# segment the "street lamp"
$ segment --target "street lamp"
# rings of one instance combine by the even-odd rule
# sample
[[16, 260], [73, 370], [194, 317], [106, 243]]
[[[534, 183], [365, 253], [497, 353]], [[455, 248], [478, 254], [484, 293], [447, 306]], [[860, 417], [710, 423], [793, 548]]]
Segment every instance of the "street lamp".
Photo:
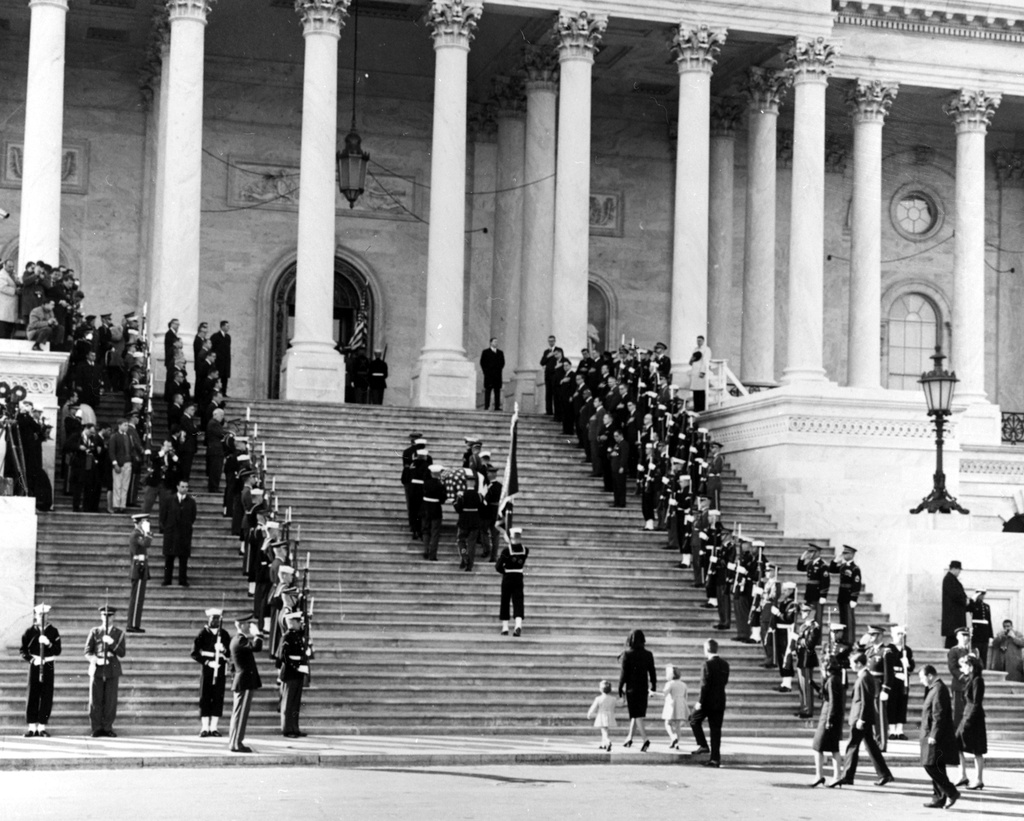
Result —
[[345, 148], [336, 154], [339, 189], [353, 208], [360, 195], [364, 192], [369, 154], [362, 150], [361, 139], [356, 129], [357, 56], [358, 52], [358, 0], [352, 3], [354, 25], [352, 83], [352, 113], [351, 128], [345, 139]]
[[954, 372], [943, 370], [942, 363], [945, 357], [941, 352], [941, 346], [936, 345], [936, 353], [930, 357], [935, 363], [932, 371], [923, 373], [919, 382], [925, 395], [929, 416], [934, 417], [936, 432], [936, 468], [932, 492], [915, 508], [910, 511], [912, 515], [926, 510], [931, 513], [939, 512], [948, 514], [955, 510], [966, 515], [970, 511], [965, 509], [948, 492], [945, 485], [945, 475], [943, 469], [943, 435], [946, 417], [950, 416], [955, 384], [959, 381]]

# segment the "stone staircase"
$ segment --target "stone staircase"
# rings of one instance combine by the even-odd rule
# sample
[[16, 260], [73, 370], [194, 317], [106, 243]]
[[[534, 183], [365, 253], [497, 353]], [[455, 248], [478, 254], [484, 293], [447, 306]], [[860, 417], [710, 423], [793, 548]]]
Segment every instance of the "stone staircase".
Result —
[[[302, 709], [305, 730], [324, 733], [593, 734], [585, 713], [602, 677], [617, 680], [617, 656], [630, 629], [643, 628], [660, 670], [675, 663], [692, 689], [697, 683], [703, 638], [716, 636], [732, 666], [728, 734], [810, 736], [814, 723], [795, 720], [796, 695], [775, 693], [777, 674], [761, 667], [761, 648], [732, 642], [709, 628], [715, 619], [674, 553], [663, 549], [664, 534], [643, 533], [635, 496], [626, 510], [615, 509], [577, 450], [545, 416], [520, 418], [520, 495], [515, 517], [532, 552], [528, 565], [525, 634], [519, 639], [498, 636], [498, 574], [484, 561], [470, 575], [458, 571], [453, 515], [447, 507], [438, 563], [422, 562], [420, 545], [408, 539], [399, 457], [411, 429], [423, 430], [437, 463], [460, 465], [464, 434], [480, 435], [500, 466], [507, 453], [509, 414], [315, 405], [263, 401], [251, 403], [282, 502], [302, 525], [300, 555], [311, 554], [310, 582], [316, 601], [313, 631], [317, 657]], [[196, 732], [198, 667], [189, 657], [192, 639], [203, 623], [205, 607], [224, 604], [227, 621], [249, 610], [237, 549], [216, 499], [205, 491], [200, 454], [192, 476], [200, 512], [190, 565], [191, 589], [161, 588], [158, 577], [148, 589], [143, 636], [129, 636], [117, 729], [130, 734]], [[87, 667], [80, 653], [105, 593], [124, 611], [128, 596], [128, 517], [72, 513], [67, 498], [59, 497], [56, 511], [40, 517], [37, 596], [55, 605], [53, 616], [64, 637], [52, 729], [64, 735], [87, 729]], [[768, 554], [792, 581], [803, 542], [786, 539], [739, 479], [728, 472], [723, 497], [724, 522], [766, 542]], [[25, 666], [9, 651], [0, 662], [0, 733], [22, 729]], [[992, 736], [1021, 733], [1024, 696], [1003, 682], [990, 681], [986, 707]], [[273, 667], [264, 655], [259, 662], [265, 685], [253, 705], [252, 733], [272, 731], [278, 725]], [[867, 594], [857, 612], [862, 624], [887, 618]], [[943, 650], [914, 648], [921, 663], [944, 661]], [[244, 403], [234, 400], [228, 416], [244, 416]], [[658, 725], [661, 704], [654, 698], [649, 716]], [[159, 536], [153, 550], [159, 563]]]

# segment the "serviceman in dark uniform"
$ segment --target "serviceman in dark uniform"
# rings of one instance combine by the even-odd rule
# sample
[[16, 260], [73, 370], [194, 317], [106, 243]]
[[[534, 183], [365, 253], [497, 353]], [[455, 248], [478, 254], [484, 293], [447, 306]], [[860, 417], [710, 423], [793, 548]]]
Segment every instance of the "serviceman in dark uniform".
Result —
[[101, 625], [93, 628], [88, 635], [85, 647], [85, 656], [89, 661], [90, 689], [89, 708], [92, 737], [116, 737], [113, 726], [117, 710], [119, 680], [122, 672], [120, 659], [126, 655], [126, 644], [125, 635], [121, 629], [110, 623], [117, 610], [105, 605], [99, 609], [103, 621]]
[[721, 444], [717, 442], [710, 442], [710, 452], [707, 469], [707, 492], [712, 509], [721, 509], [722, 474], [724, 470], [724, 459], [721, 454]]
[[299, 729], [299, 721], [302, 693], [305, 683], [310, 673], [310, 661], [312, 657], [312, 648], [307, 647], [303, 630], [303, 615], [301, 611], [296, 610], [283, 614], [286, 628], [282, 641], [281, 650], [276, 662], [279, 669], [278, 680], [280, 691], [281, 728], [283, 736], [292, 739], [308, 735]]
[[29, 665], [29, 672], [26, 711], [27, 730], [24, 737], [49, 737], [47, 727], [52, 709], [55, 677], [54, 658], [61, 653], [61, 639], [58, 629], [48, 621], [47, 616], [51, 610], [51, 605], [41, 603], [33, 608], [33, 623], [22, 636], [20, 655]]
[[254, 691], [261, 688], [262, 684], [256, 663], [254, 654], [261, 651], [263, 642], [258, 626], [251, 622], [248, 629], [249, 635], [245, 634], [241, 623], [235, 622], [237, 634], [231, 641], [229, 649], [235, 672], [233, 684], [233, 701], [232, 714], [229, 732], [229, 748], [231, 752], [250, 753], [254, 751], [243, 743]]
[[283, 634], [282, 614], [294, 611], [299, 601], [300, 592], [294, 583], [295, 569], [288, 565], [281, 565], [278, 570], [279, 580], [272, 594], [270, 601], [270, 656], [275, 660], [279, 658]]
[[213, 607], [206, 610], [207, 623], [198, 634], [194, 640], [191, 658], [202, 666], [199, 693], [199, 704], [201, 720], [201, 738], [222, 736], [218, 730], [218, 723], [223, 714], [224, 697], [226, 686], [227, 664], [230, 658], [229, 650], [231, 639], [227, 632], [222, 626], [223, 609]]
[[476, 547], [480, 526], [480, 509], [482, 501], [476, 489], [477, 475], [473, 468], [465, 468], [467, 483], [465, 491], [455, 500], [455, 508], [459, 515], [457, 541], [460, 558], [460, 569], [470, 573], [473, 569]]
[[822, 623], [823, 609], [830, 588], [831, 576], [829, 566], [820, 555], [821, 548], [813, 543], [809, 543], [809, 549], [805, 550], [797, 562], [797, 570], [806, 573], [805, 593], [804, 598], [805, 602], [811, 606], [815, 614], [815, 620], [820, 624]]
[[129, 541], [129, 550], [131, 590], [128, 611], [126, 633], [144, 633], [141, 624], [147, 583], [150, 577], [148, 554], [152, 541], [150, 530], [149, 513], [140, 513], [131, 516], [134, 523], [134, 528]]
[[977, 589], [973, 599], [968, 604], [967, 609], [971, 616], [971, 627], [972, 649], [979, 660], [983, 669], [986, 669], [990, 642], [993, 638], [992, 617], [990, 606], [984, 600], [987, 590]]
[[422, 499], [425, 485], [430, 475], [430, 466], [433, 460], [426, 446], [426, 439], [420, 439], [422, 443], [414, 455], [411, 469], [408, 488], [411, 502], [417, 512], [412, 537], [416, 540], [422, 539], [422, 522], [419, 513], [422, 508]]
[[890, 740], [907, 740], [904, 730], [908, 711], [911, 675], [915, 668], [913, 652], [907, 642], [907, 627], [897, 627], [893, 632], [894, 642], [887, 647], [887, 680], [889, 688], [889, 694], [886, 709]]
[[802, 719], [813, 718], [814, 708], [814, 671], [819, 665], [817, 650], [821, 642], [821, 625], [814, 617], [814, 607], [806, 602], [801, 605], [801, 621], [796, 630], [796, 665], [800, 698], [800, 709], [796, 715]]
[[501, 621], [501, 635], [509, 635], [510, 612], [514, 614], [515, 621], [513, 636], [517, 637], [521, 636], [524, 613], [524, 567], [529, 554], [529, 549], [522, 545], [522, 528], [512, 527], [509, 533], [509, 543], [502, 551], [496, 563], [496, 571], [502, 575], [499, 617]]
[[886, 685], [886, 657], [887, 645], [885, 641], [885, 628], [877, 625], [871, 625], [868, 629], [863, 641], [865, 654], [867, 659], [867, 669], [875, 681], [874, 691], [876, 699], [875, 710], [876, 722], [873, 728], [873, 734], [881, 750], [885, 752], [887, 748], [888, 733], [887, 722], [887, 704], [889, 696], [889, 689]]
[[858, 598], [862, 588], [862, 580], [860, 568], [856, 564], [854, 560], [856, 549], [848, 545], [842, 545], [841, 558], [834, 559], [829, 566], [830, 574], [839, 574], [839, 590], [837, 596], [837, 604], [839, 611], [839, 622], [846, 625], [845, 642], [848, 646], [853, 647], [856, 641], [856, 624], [855, 611]]
[[498, 510], [503, 487], [502, 482], [497, 480], [498, 471], [496, 467], [488, 465], [486, 469], [487, 473], [487, 485], [482, 499], [481, 518], [481, 531], [483, 538], [484, 551], [483, 555], [491, 562], [495, 562], [501, 549], [499, 532], [497, 524], [498, 518]]
[[615, 427], [613, 431], [613, 441], [608, 450], [608, 458], [612, 479], [612, 487], [614, 496], [613, 507], [626, 508], [626, 492], [628, 476], [629, 454], [629, 445], [622, 429]]
[[781, 680], [777, 692], [791, 692], [794, 675], [795, 649], [794, 634], [798, 611], [798, 607], [795, 600], [796, 594], [796, 585], [791, 582], [784, 582], [781, 586], [780, 596], [776, 604], [772, 606], [769, 633], [773, 636], [775, 657]]
[[383, 358], [383, 351], [377, 350], [375, 353], [374, 359], [370, 362], [368, 382], [369, 386], [369, 403], [375, 405], [382, 405], [384, 394], [387, 388], [388, 366], [386, 362]]
[[443, 466], [439, 464], [432, 464], [429, 468], [430, 475], [423, 485], [423, 491], [421, 517], [421, 528], [424, 547], [423, 558], [430, 561], [437, 561], [437, 553], [443, 517], [443, 504], [447, 499], [447, 490], [440, 478]]
[[419, 524], [418, 520], [419, 510], [414, 506], [410, 483], [414, 456], [419, 447], [417, 440], [423, 439], [423, 434], [417, 430], [409, 434], [410, 444], [402, 453], [402, 465], [401, 482], [405, 491], [410, 531], [413, 535], [418, 532]]
[[[749, 549], [743, 546], [742, 551], [735, 561], [734, 579], [732, 590], [733, 606], [737, 629], [737, 634], [733, 640], [748, 644], [753, 643], [750, 620], [754, 584], [758, 579], [756, 563], [756, 558]], [[741, 550], [738, 546], [737, 551]]]

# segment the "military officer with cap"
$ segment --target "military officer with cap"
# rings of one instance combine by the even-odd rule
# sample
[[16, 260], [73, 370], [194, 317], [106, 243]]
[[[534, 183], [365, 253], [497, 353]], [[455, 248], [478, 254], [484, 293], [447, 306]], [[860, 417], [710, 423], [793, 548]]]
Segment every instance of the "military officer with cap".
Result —
[[290, 738], [305, 737], [307, 734], [299, 730], [299, 719], [303, 689], [310, 672], [310, 661], [312, 657], [312, 648], [307, 647], [303, 631], [303, 615], [301, 611], [293, 610], [282, 615], [286, 630], [283, 636], [280, 653], [276, 662], [279, 669], [278, 680], [280, 692], [281, 731], [284, 736]]
[[254, 622], [248, 624], [248, 635], [241, 622], [235, 621], [237, 633], [231, 641], [229, 649], [235, 674], [233, 684], [233, 703], [229, 734], [229, 748], [231, 752], [252, 753], [252, 749], [243, 743], [254, 690], [262, 688], [262, 682], [255, 659], [255, 653], [260, 652], [263, 641], [259, 628]]
[[482, 501], [477, 490], [476, 472], [472, 467], [465, 468], [467, 483], [466, 490], [455, 499], [455, 508], [459, 515], [457, 537], [457, 541], [460, 558], [460, 569], [470, 573], [473, 569], [477, 542], [480, 529], [480, 509]]
[[47, 725], [52, 711], [55, 672], [53, 659], [61, 653], [61, 639], [58, 629], [46, 619], [52, 607], [43, 602], [33, 607], [33, 623], [22, 636], [20, 655], [29, 665], [29, 672], [26, 711], [27, 730], [24, 737], [48, 737]]
[[443, 517], [443, 504], [447, 499], [447, 490], [440, 477], [444, 467], [439, 464], [431, 464], [429, 468], [429, 478], [424, 482], [421, 510], [421, 529], [424, 548], [423, 553], [423, 559], [431, 561], [437, 561], [437, 553]]
[[722, 474], [724, 470], [724, 459], [721, 454], [721, 443], [712, 440], [709, 445], [710, 452], [708, 461], [706, 487], [707, 493], [713, 509], [721, 509]]
[[806, 577], [804, 601], [814, 610], [816, 622], [822, 623], [823, 608], [830, 588], [831, 576], [829, 565], [820, 556], [821, 548], [813, 542], [808, 542], [808, 549], [803, 552], [797, 563], [797, 570], [806, 573]]
[[227, 666], [230, 657], [229, 650], [231, 640], [229, 635], [222, 625], [223, 609], [212, 607], [205, 610], [208, 622], [200, 631], [194, 640], [191, 658], [202, 666], [201, 671], [199, 694], [199, 703], [201, 722], [200, 738], [219, 737], [218, 724], [223, 714], [224, 697], [226, 684]]
[[512, 527], [509, 532], [509, 542], [498, 557], [495, 568], [502, 576], [499, 618], [502, 624], [501, 635], [508, 635], [510, 613], [514, 613], [515, 622], [513, 636], [517, 637], [521, 636], [524, 613], [524, 568], [530, 551], [522, 543], [522, 528]]
[[990, 606], [983, 600], [988, 591], [984, 589], [976, 589], [974, 597], [969, 603], [967, 609], [971, 617], [971, 644], [973, 653], [978, 657], [984, 670], [987, 665], [989, 646], [993, 638], [992, 617]]
[[420, 514], [425, 485], [430, 475], [430, 466], [433, 460], [425, 444], [426, 440], [417, 440], [424, 443], [414, 455], [413, 464], [410, 470], [410, 478], [408, 487], [411, 503], [416, 514], [412, 522], [412, 537], [416, 540], [422, 539], [422, 523]]
[[126, 655], [126, 639], [122, 630], [110, 623], [116, 612], [115, 608], [105, 605], [99, 609], [103, 621], [101, 625], [91, 629], [85, 645], [85, 655], [89, 662], [90, 688], [89, 709], [92, 737], [116, 737], [113, 726], [117, 710], [119, 681], [122, 672], [120, 659]]
[[887, 645], [885, 641], [886, 627], [879, 625], [870, 625], [862, 641], [867, 662], [867, 669], [875, 681], [874, 691], [876, 700], [875, 711], [876, 722], [873, 728], [874, 736], [881, 750], [886, 752], [888, 736], [887, 711], [890, 689], [887, 685], [886, 666]]
[[855, 611], [862, 586], [861, 572], [854, 559], [856, 549], [848, 545], [843, 545], [829, 565], [830, 573], [839, 575], [839, 590], [837, 596], [837, 604], [839, 612], [839, 621], [846, 626], [845, 643], [851, 647], [854, 645], [856, 637], [856, 622]]
[[279, 580], [272, 594], [270, 601], [270, 656], [276, 660], [280, 655], [281, 643], [283, 637], [281, 616], [296, 609], [299, 601], [300, 591], [294, 584], [295, 570], [292, 566], [284, 564], [278, 568], [278, 576]]
[[887, 648], [887, 673], [886, 678], [889, 688], [889, 696], [886, 706], [887, 720], [890, 728], [889, 739], [907, 740], [904, 730], [909, 703], [910, 675], [916, 668], [912, 649], [907, 642], [907, 628], [903, 626], [893, 630], [894, 641]]
[[663, 342], [658, 341], [654, 346], [654, 355], [651, 360], [652, 368], [664, 379], [669, 379], [671, 372], [671, 358], [665, 353], [667, 350], [667, 345]]
[[146, 513], [132, 514], [134, 528], [129, 540], [129, 549], [131, 593], [129, 602], [126, 633], [144, 633], [141, 624], [146, 588], [150, 575], [148, 560], [148, 551], [152, 542], [150, 530], [150, 515]]

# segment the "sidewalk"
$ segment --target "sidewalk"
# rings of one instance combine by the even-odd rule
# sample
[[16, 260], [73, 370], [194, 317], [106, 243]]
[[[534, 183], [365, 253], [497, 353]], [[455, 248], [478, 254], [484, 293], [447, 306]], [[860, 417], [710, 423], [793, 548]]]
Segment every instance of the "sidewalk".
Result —
[[[688, 755], [695, 743], [684, 734], [682, 754], [667, 749], [665, 734], [653, 734], [649, 753], [639, 753], [639, 745], [624, 750], [620, 739], [610, 754], [598, 750], [599, 738], [492, 737], [462, 736], [316, 736], [294, 740], [276, 736], [253, 735], [245, 740], [255, 751], [252, 755], [229, 753], [226, 739], [203, 739], [179, 736], [152, 736], [97, 739], [82, 736], [54, 737], [47, 739], [0, 736], [0, 770], [200, 767], [204, 766], [405, 767], [531, 764], [667, 764], [694, 765], [706, 759]], [[723, 767], [740, 766], [810, 767], [813, 759], [808, 740], [728, 737], [723, 739]], [[1024, 743], [1018, 742], [991, 742], [985, 764], [993, 769], [1024, 768]], [[891, 766], [916, 765], [920, 759], [917, 741], [890, 742], [886, 757]]]

